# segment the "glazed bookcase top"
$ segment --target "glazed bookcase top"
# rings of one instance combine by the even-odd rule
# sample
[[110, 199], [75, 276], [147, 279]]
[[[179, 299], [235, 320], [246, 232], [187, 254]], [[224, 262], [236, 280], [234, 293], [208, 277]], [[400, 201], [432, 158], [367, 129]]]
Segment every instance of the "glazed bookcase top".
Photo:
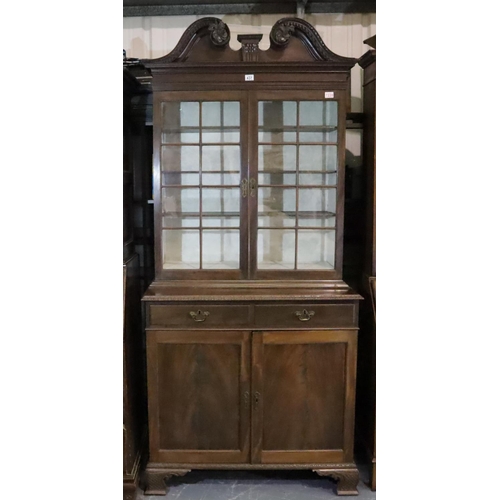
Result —
[[[282, 18], [271, 29], [269, 50], [259, 49], [261, 34], [239, 34], [241, 49], [229, 48], [230, 30], [222, 20], [212, 17], [196, 20], [184, 33], [173, 51], [161, 58], [141, 61], [152, 73], [153, 103], [155, 242], [156, 282], [189, 282], [189, 290], [180, 294], [186, 301], [198, 296], [192, 289], [193, 279], [205, 283], [225, 280], [236, 284], [241, 280], [254, 289], [259, 280], [276, 283], [283, 279], [298, 286], [301, 281], [321, 282], [317, 291], [310, 289], [298, 297], [326, 299], [335, 295], [346, 299], [345, 290], [323, 288], [328, 282], [345, 286], [342, 280], [343, 246], [346, 115], [350, 98], [350, 70], [358, 60], [337, 55], [326, 46], [313, 26], [298, 18]], [[223, 291], [224, 300], [273, 300], [273, 291], [255, 293]], [[291, 289], [274, 295], [278, 301], [290, 294]], [[171, 295], [163, 289], [155, 297]]]

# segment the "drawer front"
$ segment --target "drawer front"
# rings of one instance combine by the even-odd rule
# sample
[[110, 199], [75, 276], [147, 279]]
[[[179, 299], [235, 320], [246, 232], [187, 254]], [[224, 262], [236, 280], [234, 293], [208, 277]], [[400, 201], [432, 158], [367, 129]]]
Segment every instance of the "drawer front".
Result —
[[357, 327], [356, 309], [354, 304], [299, 304], [295, 305], [257, 305], [255, 309], [255, 323], [257, 327], [264, 328], [268, 327], [279, 328], [289, 327], [298, 328], [306, 328], [310, 329], [315, 327], [328, 328], [342, 328]]
[[220, 327], [233, 326], [241, 326], [250, 325], [251, 319], [251, 307], [243, 305], [219, 305], [205, 304], [177, 305], [151, 304], [149, 307], [149, 326], [181, 327], [194, 328], [198, 327], [203, 328], [214, 326]]

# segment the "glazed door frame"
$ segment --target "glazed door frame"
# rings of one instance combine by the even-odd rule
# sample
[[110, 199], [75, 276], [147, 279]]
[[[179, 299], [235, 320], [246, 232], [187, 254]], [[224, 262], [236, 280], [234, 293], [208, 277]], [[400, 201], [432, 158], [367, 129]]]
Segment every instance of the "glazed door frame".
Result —
[[[293, 279], [321, 280], [342, 278], [344, 218], [345, 146], [347, 102], [347, 94], [343, 91], [334, 92], [334, 98], [326, 98], [326, 90], [310, 89], [301, 90], [249, 90], [248, 108], [249, 112], [249, 142], [248, 146], [249, 158], [249, 178], [255, 180], [255, 196], [249, 196], [249, 234], [250, 249], [249, 278], [258, 280]], [[259, 145], [259, 128], [258, 105], [259, 101], [320, 101], [337, 103], [337, 138], [336, 142], [337, 154], [336, 177], [335, 231], [334, 270], [310, 270], [304, 269], [282, 270], [259, 270], [257, 261], [258, 243], [259, 165], [258, 151]], [[296, 130], [297, 140], [288, 144], [298, 146], [302, 143], [299, 139], [299, 129]], [[295, 268], [297, 265], [297, 231], [295, 241]], [[298, 188], [296, 210], [299, 211], [298, 202]], [[297, 155], [297, 173], [299, 173], [298, 165], [299, 159]]]
[[[337, 330], [321, 331], [276, 331], [252, 332], [252, 464], [319, 463], [338, 463], [353, 462], [354, 430], [354, 417], [356, 374], [357, 330]], [[264, 351], [267, 345], [280, 345], [345, 344], [344, 376], [342, 381], [337, 381], [337, 387], [344, 387], [343, 414], [341, 420], [343, 424], [342, 447], [333, 449], [264, 449], [265, 408], [267, 403], [265, 399], [265, 384], [270, 382], [270, 375], [265, 373], [265, 355]], [[276, 375], [275, 384], [283, 383], [283, 388], [279, 389], [280, 394], [285, 394], [287, 381], [285, 377], [277, 382], [278, 375]], [[324, 381], [328, 388], [334, 385], [335, 381]]]
[[[199, 331], [148, 329], [147, 334], [147, 369], [148, 381], [150, 460], [154, 462], [169, 463], [249, 463], [250, 457], [250, 337], [250, 331], [229, 331], [223, 330]], [[170, 381], [161, 379], [160, 354], [159, 349], [162, 344], [185, 345], [197, 346], [202, 345], [240, 345], [238, 402], [233, 409], [238, 415], [238, 437], [239, 449], [162, 449], [160, 445], [160, 411], [168, 412], [168, 403], [161, 408], [160, 397], [162, 391]], [[190, 401], [194, 398], [198, 404], [198, 418], [194, 414], [197, 408], [185, 409], [187, 415], [194, 416], [192, 422], [205, 417], [209, 408], [212, 414], [217, 414], [218, 409], [214, 406], [215, 402], [207, 399], [207, 394], [196, 393], [198, 388], [196, 380], [201, 378], [200, 372], [192, 372], [199, 368], [198, 360], [185, 357], [182, 373], [189, 371], [191, 377], [184, 389], [191, 392]], [[224, 363], [214, 357], [212, 365], [207, 361], [205, 369], [211, 369], [216, 364], [220, 382], [226, 389], [226, 395], [232, 391], [228, 384], [232, 381], [223, 373]], [[220, 411], [231, 412], [231, 408], [221, 408], [225, 404], [220, 404]], [[221, 387], [217, 386], [214, 393], [215, 398], [220, 393]], [[183, 381], [176, 379], [177, 385]], [[179, 399], [183, 401], [183, 395]]]
[[[248, 277], [248, 196], [244, 196], [243, 183], [248, 181], [248, 139], [249, 135], [248, 120], [248, 92], [239, 90], [181, 91], [162, 91], [154, 93], [153, 112], [153, 190], [155, 219], [154, 223], [155, 241], [155, 270], [157, 279], [165, 280], [178, 279], [244, 279]], [[236, 101], [240, 102], [240, 171], [239, 194], [240, 205], [239, 244], [239, 269], [230, 270], [222, 269], [195, 269], [191, 270], [179, 269], [163, 269], [163, 260], [162, 231], [163, 227], [162, 204], [162, 118], [162, 102], [174, 102], [213, 101], [219, 101], [223, 102]], [[219, 143], [203, 143], [200, 136], [199, 145], [201, 149], [202, 144], [215, 146]], [[200, 226], [200, 261], [202, 252], [202, 235]], [[200, 179], [200, 204], [202, 183]], [[200, 122], [199, 127], [201, 136], [201, 126]], [[202, 171], [200, 165], [200, 178]], [[201, 116], [201, 105], [199, 111]]]

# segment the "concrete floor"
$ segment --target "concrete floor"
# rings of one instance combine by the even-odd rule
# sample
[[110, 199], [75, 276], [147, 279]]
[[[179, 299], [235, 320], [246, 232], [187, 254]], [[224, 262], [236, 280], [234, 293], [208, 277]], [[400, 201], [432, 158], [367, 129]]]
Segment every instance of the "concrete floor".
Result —
[[145, 496], [141, 489], [137, 496], [137, 500], [333, 500], [337, 498], [355, 498], [359, 500], [376, 500], [376, 493], [371, 491], [367, 485], [368, 481], [368, 468], [360, 465], [360, 482], [358, 486], [359, 496], [355, 497], [337, 497], [334, 481], [325, 477], [321, 477], [310, 471], [263, 471], [259, 472], [227, 471], [193, 471], [182, 477], [172, 478], [169, 482], [169, 490], [166, 496]]

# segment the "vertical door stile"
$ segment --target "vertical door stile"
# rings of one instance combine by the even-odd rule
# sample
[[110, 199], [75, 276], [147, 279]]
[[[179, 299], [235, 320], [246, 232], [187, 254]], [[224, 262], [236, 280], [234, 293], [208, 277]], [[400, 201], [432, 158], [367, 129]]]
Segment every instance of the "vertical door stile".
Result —
[[251, 361], [252, 365], [251, 400], [251, 439], [252, 443], [251, 448], [251, 463], [256, 464], [261, 463], [263, 432], [263, 412], [262, 389], [262, 366], [263, 344], [263, 332], [252, 332], [252, 357]]
[[250, 346], [251, 332], [244, 332], [241, 345], [241, 390], [242, 402], [240, 412], [240, 448], [242, 451], [245, 463], [250, 461], [251, 429], [251, 405], [250, 407], [251, 386], [250, 379], [251, 375], [250, 371], [251, 367], [251, 348]]
[[354, 461], [353, 448], [354, 450], [354, 436], [355, 402], [356, 382], [357, 360], [357, 348], [358, 340], [357, 335], [350, 335], [347, 343], [346, 344], [347, 350], [346, 377], [345, 412], [344, 419], [345, 423], [344, 434], [344, 448], [346, 451], [345, 460], [349, 462]]
[[161, 214], [161, 134], [162, 112], [162, 94], [155, 94], [153, 98], [153, 126], [154, 130], [153, 137], [153, 190], [152, 194], [154, 205], [154, 244], [155, 274], [160, 275], [163, 269], [162, 234], [162, 224], [161, 217], [156, 214]]
[[249, 248], [250, 244], [249, 225], [249, 207], [248, 184], [250, 175], [249, 170], [249, 154], [250, 142], [249, 144], [250, 130], [248, 119], [249, 111], [248, 96], [248, 92], [243, 92], [240, 99], [240, 139], [241, 149], [240, 186], [241, 190], [240, 195], [240, 267], [243, 279], [249, 278]]
[[157, 455], [159, 448], [159, 431], [160, 424], [159, 417], [158, 394], [159, 390], [158, 371], [158, 355], [156, 347], [157, 340], [156, 337], [156, 332], [148, 332], [146, 337], [147, 347], [147, 378], [149, 426], [149, 441], [151, 457], [154, 461], [158, 459]]
[[342, 279], [343, 270], [339, 263], [343, 262], [344, 221], [345, 187], [345, 152], [346, 130], [346, 122], [345, 118], [347, 113], [347, 108], [345, 99], [338, 100], [338, 140], [337, 172], [337, 186], [336, 225], [335, 268], [338, 274], [339, 279]]
[[[257, 150], [258, 136], [257, 132], [258, 128], [258, 115], [257, 96], [255, 91], [247, 91], [248, 99], [248, 173], [249, 191], [248, 202], [248, 221], [249, 225], [248, 236], [249, 266], [249, 278], [254, 280], [257, 267], [257, 252], [258, 196], [258, 188], [257, 184], [258, 174], [258, 161]], [[253, 188], [249, 187], [252, 183]]]

